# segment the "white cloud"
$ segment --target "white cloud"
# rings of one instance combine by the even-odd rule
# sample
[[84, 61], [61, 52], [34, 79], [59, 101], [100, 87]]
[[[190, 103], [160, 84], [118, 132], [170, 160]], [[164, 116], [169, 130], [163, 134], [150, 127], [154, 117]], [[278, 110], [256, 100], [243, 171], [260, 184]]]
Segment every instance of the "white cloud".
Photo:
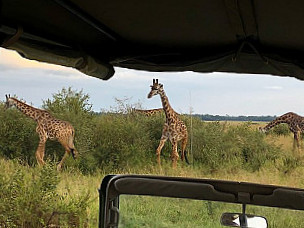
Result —
[[281, 86], [267, 86], [263, 88], [266, 88], [264, 89], [275, 90], [281, 90], [284, 88]]

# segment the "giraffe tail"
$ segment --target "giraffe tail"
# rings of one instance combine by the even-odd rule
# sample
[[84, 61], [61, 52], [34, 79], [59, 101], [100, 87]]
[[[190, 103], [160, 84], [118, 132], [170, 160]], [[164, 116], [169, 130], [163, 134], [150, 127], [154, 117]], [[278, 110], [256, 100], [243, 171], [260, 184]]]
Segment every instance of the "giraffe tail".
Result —
[[76, 157], [75, 149], [70, 148], [72, 149], [70, 149], [73, 159], [74, 159], [75, 161]]
[[78, 152], [77, 151], [75, 148], [73, 141], [74, 137], [74, 133], [73, 131], [72, 136], [70, 136], [68, 144], [69, 144], [69, 148], [72, 155], [73, 159], [76, 159], [77, 157]]

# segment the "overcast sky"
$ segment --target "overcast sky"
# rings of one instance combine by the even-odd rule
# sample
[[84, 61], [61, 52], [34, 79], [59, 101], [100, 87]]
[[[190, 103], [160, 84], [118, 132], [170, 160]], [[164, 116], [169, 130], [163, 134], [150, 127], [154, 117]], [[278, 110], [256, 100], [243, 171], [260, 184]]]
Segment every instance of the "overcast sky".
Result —
[[304, 116], [304, 82], [290, 77], [279, 77], [267, 75], [257, 75], [222, 73], [216, 73], [206, 74], [189, 72], [177, 73], [155, 73], [117, 68], [114, 77], [106, 81], [87, 76], [73, 69], [24, 59], [14, 52], [0, 48], [0, 100], [4, 100], [6, 94], [14, 94], [37, 107], [41, 107], [42, 101], [50, 98], [64, 87], [71, 87], [75, 90], [81, 90], [90, 95], [90, 101], [93, 105], [94, 111], [106, 110], [115, 105], [115, 98], [121, 99], [130, 98], [129, 104], [140, 102], [143, 108], [151, 109], [161, 107], [160, 97], [156, 96], [150, 99], [147, 98], [153, 78], [158, 78], [163, 85], [171, 105], [179, 113], [189, 113], [191, 107], [195, 113], [203, 114], [224, 115], [236, 116], [241, 115], [281, 115], [287, 112], [292, 111]]

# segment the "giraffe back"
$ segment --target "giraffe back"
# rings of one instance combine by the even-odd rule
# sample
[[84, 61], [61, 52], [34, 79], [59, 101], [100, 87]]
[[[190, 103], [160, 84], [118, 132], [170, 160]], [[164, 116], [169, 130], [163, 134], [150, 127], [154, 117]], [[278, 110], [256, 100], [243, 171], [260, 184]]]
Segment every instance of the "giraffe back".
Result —
[[304, 117], [300, 116], [295, 113], [291, 112], [289, 112], [285, 114], [276, 118], [276, 119], [272, 121], [263, 128], [264, 131], [268, 131], [272, 128], [279, 124], [284, 123], [288, 124], [289, 127], [292, 132], [295, 132], [299, 130], [299, 129], [303, 130], [304, 128]]
[[69, 122], [61, 120], [54, 118], [50, 118], [42, 121], [41, 123], [49, 138], [52, 140], [59, 139], [57, 140], [64, 139], [68, 139], [70, 136], [74, 136], [74, 133], [75, 131], [73, 127]]

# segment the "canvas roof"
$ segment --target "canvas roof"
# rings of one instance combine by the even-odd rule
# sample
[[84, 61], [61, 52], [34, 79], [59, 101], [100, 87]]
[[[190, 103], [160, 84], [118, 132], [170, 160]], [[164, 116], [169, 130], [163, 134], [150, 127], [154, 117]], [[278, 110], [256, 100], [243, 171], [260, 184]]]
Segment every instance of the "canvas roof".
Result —
[[16, 50], [24, 57], [37, 60], [76, 68], [86, 74], [103, 79], [108, 79], [113, 75], [115, 66], [156, 72], [163, 71], [226, 72], [267, 74], [296, 77], [304, 80], [304, 1], [298, 0], [291, 1], [275, 0], [262, 1], [252, 0], [190, 0], [186, 1], [178, 0], [155, 0], [151, 1], [133, 0], [16, 0], [1, 0], [0, 11], [0, 41], [3, 47]]

